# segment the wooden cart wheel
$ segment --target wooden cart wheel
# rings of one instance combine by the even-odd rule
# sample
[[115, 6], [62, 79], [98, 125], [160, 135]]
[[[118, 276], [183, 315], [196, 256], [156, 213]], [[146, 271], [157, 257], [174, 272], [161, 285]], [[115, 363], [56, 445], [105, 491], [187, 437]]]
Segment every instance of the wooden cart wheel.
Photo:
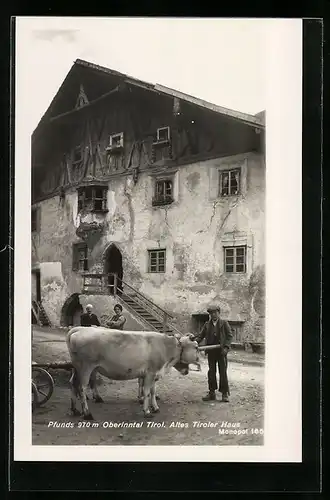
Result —
[[39, 406], [45, 403], [49, 400], [53, 393], [54, 387], [54, 382], [53, 378], [48, 371], [40, 367], [32, 366], [32, 377], [33, 381], [37, 388], [38, 394], [38, 406]]
[[32, 384], [32, 413], [38, 405], [39, 403], [39, 399], [38, 390], [36, 385], [33, 381]]

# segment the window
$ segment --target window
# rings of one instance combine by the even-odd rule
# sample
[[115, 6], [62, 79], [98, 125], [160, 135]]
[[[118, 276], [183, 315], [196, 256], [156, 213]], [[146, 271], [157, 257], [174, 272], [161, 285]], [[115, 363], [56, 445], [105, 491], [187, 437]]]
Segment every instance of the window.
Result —
[[165, 272], [166, 250], [160, 250], [156, 249], [158, 250], [150, 250], [148, 251], [149, 261], [149, 272], [152, 273], [165, 273]]
[[123, 133], [117, 133], [119, 134], [114, 134], [110, 136], [110, 143], [109, 145], [111, 150], [118, 149], [123, 147]]
[[228, 321], [229, 324], [231, 328], [233, 335], [233, 342], [238, 343], [243, 343], [244, 341], [244, 322], [242, 321]]
[[168, 142], [170, 139], [170, 128], [168, 127], [157, 128], [157, 142]]
[[220, 171], [220, 196], [230, 196], [239, 194], [240, 190], [240, 169], [236, 169], [234, 170]]
[[107, 188], [100, 186], [87, 186], [89, 187], [80, 188], [78, 191], [78, 211], [85, 210], [97, 212], [102, 212], [107, 211]]
[[31, 232], [39, 232], [40, 228], [40, 222], [39, 213], [39, 209], [37, 208], [35, 208], [31, 210]]
[[155, 195], [153, 199], [153, 205], [155, 206], [160, 205], [164, 205], [169, 204], [173, 202], [173, 181], [169, 179], [165, 180], [157, 180], [155, 184]]
[[236, 247], [227, 247], [223, 250], [225, 250], [225, 273], [246, 273], [246, 246], [238, 246]]
[[88, 251], [87, 244], [83, 243], [75, 243], [77, 244], [73, 244], [73, 263], [72, 267], [74, 271], [88, 271]]

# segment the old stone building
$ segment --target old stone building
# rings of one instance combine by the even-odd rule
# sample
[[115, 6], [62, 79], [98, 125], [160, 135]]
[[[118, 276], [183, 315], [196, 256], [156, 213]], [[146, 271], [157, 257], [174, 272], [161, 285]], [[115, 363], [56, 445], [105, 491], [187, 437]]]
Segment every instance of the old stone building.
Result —
[[217, 302], [222, 306], [222, 316], [231, 321], [238, 342], [246, 338], [264, 339], [264, 219], [265, 189], [264, 124], [263, 115], [253, 116], [223, 108], [162, 86], [149, 84], [100, 66], [77, 59], [32, 136], [32, 316], [55, 325], [69, 325], [78, 323], [81, 308], [91, 301], [99, 318], [111, 314], [114, 302], [121, 302], [130, 328], [163, 328], [184, 331], [197, 330], [205, 319], [207, 304]]

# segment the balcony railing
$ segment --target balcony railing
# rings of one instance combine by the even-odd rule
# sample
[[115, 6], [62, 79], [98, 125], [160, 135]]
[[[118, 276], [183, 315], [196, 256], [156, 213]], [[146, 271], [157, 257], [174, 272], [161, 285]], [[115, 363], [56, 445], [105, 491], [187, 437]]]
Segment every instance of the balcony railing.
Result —
[[[110, 294], [109, 284], [107, 283], [108, 275], [101, 273], [83, 273], [83, 286], [82, 293], [89, 294]], [[117, 286], [111, 285], [114, 286], [114, 295], [116, 292]], [[113, 275], [116, 276], [118, 275]]]

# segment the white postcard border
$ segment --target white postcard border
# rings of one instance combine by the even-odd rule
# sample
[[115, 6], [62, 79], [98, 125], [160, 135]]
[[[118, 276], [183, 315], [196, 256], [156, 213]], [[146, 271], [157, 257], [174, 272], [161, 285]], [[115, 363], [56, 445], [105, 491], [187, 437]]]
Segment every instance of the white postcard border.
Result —
[[[27, 461], [97, 461], [228, 462], [300, 462], [302, 457], [301, 380], [301, 336], [302, 332], [301, 285], [302, 180], [301, 136], [302, 126], [302, 19], [265, 19], [260, 21], [266, 23], [265, 55], [268, 65], [265, 81], [267, 89], [266, 122], [266, 339], [265, 388], [265, 441], [263, 446], [55, 446], [32, 446], [31, 426], [31, 303], [31, 282], [30, 259], [31, 254], [30, 213], [31, 190], [30, 167], [31, 150], [30, 137], [24, 126], [24, 117], [28, 114], [34, 97], [28, 83], [29, 70], [25, 54], [29, 49], [26, 43], [26, 34], [33, 19], [17, 17], [16, 70], [15, 177], [15, 216], [14, 315], [14, 460]], [[56, 18], [45, 18], [45, 26], [50, 19], [53, 27]], [[59, 17], [59, 26], [70, 21]]]

